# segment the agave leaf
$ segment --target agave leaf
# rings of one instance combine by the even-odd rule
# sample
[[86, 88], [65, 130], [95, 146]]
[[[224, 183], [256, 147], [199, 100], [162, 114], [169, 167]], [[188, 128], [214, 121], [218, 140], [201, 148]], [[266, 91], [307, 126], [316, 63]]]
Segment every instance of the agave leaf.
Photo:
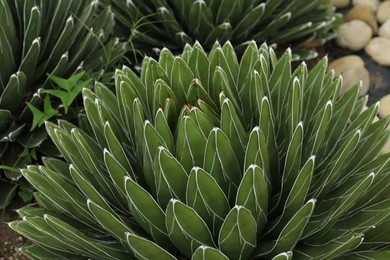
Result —
[[271, 182], [271, 177], [268, 154], [265, 137], [259, 127], [254, 127], [250, 133], [249, 140], [246, 146], [246, 149], [244, 163], [244, 169], [248, 169], [252, 165], [256, 165], [260, 167], [265, 176], [265, 180], [267, 185], [268, 194], [271, 194], [272, 189]]
[[292, 259], [293, 253], [290, 251], [282, 253], [281, 253], [272, 258], [272, 260], [288, 260]]
[[230, 209], [229, 203], [224, 193], [214, 178], [202, 169], [198, 167], [194, 167], [190, 173], [187, 185], [186, 204], [195, 210], [207, 225], [210, 231], [215, 235], [219, 231], [225, 217], [228, 213]]
[[[260, 115], [259, 121], [259, 125], [260, 129], [264, 135], [266, 142], [269, 157], [270, 165], [270, 172], [275, 173], [279, 173], [279, 156], [276, 143], [274, 121], [270, 103], [268, 98], [265, 96], [262, 100], [259, 113]], [[279, 180], [279, 176], [274, 176], [276, 177], [271, 179], [272, 183], [274, 186], [276, 182], [272, 180]]]
[[214, 26], [213, 19], [212, 15], [210, 11], [207, 7], [206, 2], [202, 1], [196, 1], [192, 3], [191, 8], [189, 13], [188, 22], [189, 30], [198, 38], [202, 41], [203, 41], [207, 38], [208, 34], [213, 28]]
[[347, 162], [360, 139], [361, 135], [360, 129], [358, 130], [346, 140], [340, 148], [334, 155], [325, 171], [328, 173], [324, 174], [316, 178], [316, 182], [311, 187], [310, 193], [314, 192], [316, 197], [323, 197], [332, 187], [341, 176], [340, 175], [342, 171], [341, 170]]
[[[171, 11], [163, 5], [160, 5], [157, 11], [159, 15], [161, 21], [163, 21], [163, 25], [170, 37], [173, 37], [181, 32], [181, 28], [179, 24], [176, 20], [175, 17]], [[179, 41], [179, 45], [182, 46], [187, 42], [183, 40], [184, 41]], [[154, 45], [158, 45], [158, 42], [157, 44]]]
[[243, 0], [237, 0], [239, 1], [231, 0], [222, 0], [220, 4], [218, 10], [218, 12], [215, 18], [216, 23], [218, 24], [223, 22], [228, 19], [230, 20], [232, 24], [237, 24], [241, 17], [243, 10]]
[[241, 172], [239, 164], [232, 147], [227, 136], [218, 128], [214, 128], [210, 134], [207, 141], [204, 154], [204, 170], [210, 174], [214, 178], [218, 184], [222, 189], [227, 197], [229, 202], [233, 203], [236, 192], [240, 182], [241, 176]]
[[[390, 184], [389, 179], [390, 181], [390, 174], [387, 172], [383, 172], [383, 169], [378, 169], [377, 172], [377, 177], [369, 188], [369, 189], [364, 192], [358, 200], [353, 207], [352, 210], [354, 212], [360, 209], [365, 206], [379, 202], [382, 198], [382, 195], [384, 198]], [[389, 162], [389, 158], [383, 165], [388, 165], [390, 161]], [[380, 159], [379, 157], [378, 160]]]
[[375, 251], [359, 252], [347, 255], [351, 259], [386, 259], [390, 257], [390, 251], [388, 250], [382, 250], [380, 251]]
[[[140, 100], [145, 104], [147, 103], [146, 94], [146, 88], [144, 84], [145, 80], [141, 81], [139, 77], [129, 68], [125, 66], [124, 66], [122, 70], [125, 75], [126, 76], [121, 76], [119, 73], [119, 76], [115, 78], [117, 79], [115, 80], [121, 80], [127, 83], [128, 85]], [[126, 99], [123, 99], [121, 103], [126, 102]], [[120, 96], [118, 95], [117, 94], [118, 101], [120, 100]], [[147, 62], [145, 62], [145, 65], [147, 65]], [[147, 70], [143, 70], [144, 72]]]
[[290, 93], [287, 98], [288, 106], [288, 114], [286, 117], [286, 122], [288, 122], [288, 130], [289, 130], [286, 134], [287, 139], [293, 139], [294, 132], [301, 118], [301, 102], [300, 98], [301, 92], [302, 87], [298, 77], [294, 77], [292, 87], [289, 88]]
[[177, 259], [165, 250], [149, 240], [148, 240], [137, 235], [132, 233], [126, 233], [127, 242], [129, 245], [134, 254], [137, 259], [158, 259], [156, 258], [163, 260], [172, 260]]
[[[175, 58], [171, 51], [167, 48], [164, 47], [161, 51], [159, 61], [158, 61], [161, 66], [166, 73], [167, 75], [171, 75], [173, 64]], [[192, 67], [191, 70], [193, 70]], [[139, 78], [137, 77], [136, 77], [137, 79]]]
[[20, 107], [20, 103], [26, 90], [28, 82], [26, 76], [23, 72], [19, 71], [11, 76], [4, 90], [1, 94], [0, 103], [1, 108], [5, 110], [10, 110], [11, 114], [17, 112], [18, 108]]
[[352, 111], [359, 92], [359, 85], [356, 85], [347, 92], [335, 104], [333, 108], [333, 112], [332, 117], [328, 124], [329, 126], [327, 130], [326, 136], [326, 140], [321, 146], [317, 154], [318, 161], [321, 162], [324, 154], [328, 154], [335, 147], [337, 143], [340, 139], [342, 135], [341, 135], [345, 128]]
[[[163, 109], [164, 112], [168, 121], [170, 126], [176, 126], [177, 118], [177, 117], [179, 113], [179, 106], [181, 105], [178, 100], [175, 94], [163, 80], [159, 79], [157, 79], [155, 83], [155, 86], [153, 98], [153, 109], [154, 113], [158, 111], [158, 109]], [[167, 102], [169, 102], [169, 107], [167, 106]]]
[[179, 124], [178, 134], [176, 148], [177, 149], [176, 154], [178, 160], [182, 165], [186, 171], [186, 172], [190, 172], [193, 166], [201, 165], [203, 161], [204, 151], [206, 145], [206, 141], [201, 131], [192, 118], [188, 116], [184, 116]]
[[171, 130], [170, 129], [167, 121], [162, 109], [158, 109], [155, 118], [155, 128], [158, 133], [162, 138], [167, 146], [168, 150], [172, 153], [174, 152], [174, 142]]
[[[109, 205], [108, 202], [102, 194], [86, 179], [77, 171], [73, 165], [70, 165], [70, 173], [74, 181], [79, 188], [84, 194], [86, 198], [93, 201], [101, 207], [105, 209], [107, 211], [113, 214], [115, 214], [113, 210]], [[86, 203], [85, 199], [84, 201], [84, 205]]]
[[365, 111], [362, 112], [349, 126], [345, 131], [343, 134], [343, 138], [347, 138], [349, 135], [353, 134], [356, 130], [360, 129], [363, 134], [364, 134], [367, 129], [372, 123], [379, 110], [379, 102], [376, 103], [376, 104], [370, 107]]
[[106, 147], [107, 147], [106, 138], [105, 140], [104, 133], [104, 127], [99, 117], [99, 112], [97, 104], [91, 98], [87, 97], [87, 92], [91, 90], [85, 89], [83, 89], [84, 105], [85, 111], [87, 115], [88, 119], [91, 124], [91, 125], [94, 135], [98, 141], [101, 146]]
[[236, 157], [242, 168], [242, 163], [244, 160], [245, 151], [244, 148], [248, 140], [247, 134], [245, 129], [231, 101], [227, 98], [222, 102], [221, 115], [221, 130], [226, 134], [229, 139], [233, 149], [236, 155]]
[[171, 86], [172, 90], [176, 95], [179, 101], [180, 100], [186, 100], [186, 95], [191, 84], [192, 80], [194, 76], [191, 70], [183, 59], [179, 57], [176, 57], [173, 64], [171, 75]]
[[206, 245], [213, 246], [214, 244], [211, 234], [207, 226], [199, 215], [195, 211], [195, 210], [187, 206], [179, 201], [172, 199], [169, 203], [166, 210], [166, 226], [170, 238], [177, 248], [181, 250], [185, 254], [190, 257], [198, 247], [202, 245]]
[[281, 212], [282, 208], [280, 207], [285, 205], [279, 204], [285, 202], [287, 198], [299, 175], [299, 169], [301, 164], [301, 160], [303, 141], [303, 125], [301, 121], [296, 127], [290, 143], [288, 147], [282, 178], [281, 189], [280, 197], [275, 205], [277, 211]]
[[[266, 40], [271, 34], [277, 31], [282, 27], [288, 22], [290, 21], [291, 17], [291, 13], [287, 13], [281, 14], [276, 18], [271, 21], [263, 30], [257, 33], [253, 36], [253, 39], [257, 42], [262, 42]], [[269, 8], [270, 3], [267, 3], [267, 5], [264, 13], [266, 14], [270, 14], [267, 9]], [[274, 2], [281, 2], [281, 0], [274, 0]]]
[[202, 100], [212, 107], [214, 111], [218, 111], [218, 109], [216, 105], [212, 99], [203, 87], [199, 79], [195, 78], [192, 81], [187, 93], [186, 92], [187, 100], [188, 104], [192, 105], [196, 105], [199, 99]]
[[211, 93], [207, 90], [211, 89], [209, 87], [209, 81], [210, 69], [209, 60], [206, 55], [200, 44], [195, 43], [188, 62], [188, 66], [194, 74], [194, 77], [199, 79], [202, 85], [207, 92], [207, 93]]
[[[191, 44], [187, 43], [186, 43], [183, 49], [183, 54], [182, 52], [181, 58], [188, 64], [191, 54], [193, 50], [193, 46]], [[172, 77], [172, 74], [171, 75]]]
[[218, 239], [219, 243], [219, 247], [224, 254], [231, 259], [248, 259], [253, 250], [256, 246], [256, 240], [257, 232], [256, 221], [249, 210], [242, 206], [235, 206], [229, 213], [226, 217], [221, 228]]
[[222, 252], [217, 249], [211, 247], [205, 246], [202, 245], [196, 250], [192, 256], [191, 260], [228, 260], [229, 258], [222, 253]]
[[[115, 115], [119, 115], [120, 113], [116, 96], [114, 94], [110, 89], [103, 84], [99, 82], [97, 82], [94, 86], [94, 90], [97, 97], [102, 100], [106, 107]], [[70, 80], [72, 79], [73, 82], [70, 85], [76, 86], [76, 82], [73, 81], [79, 81], [76, 79], [78, 78], [72, 78], [76, 76], [74, 76], [69, 79]], [[83, 73], [81, 73], [81, 76], [83, 76]], [[88, 81], [83, 81], [86, 82], [90, 82]]]
[[213, 30], [209, 33], [207, 39], [205, 40], [205, 44], [208, 45], [212, 45], [212, 43], [217, 41], [224, 42], [225, 42], [232, 38], [232, 25], [228, 22], [224, 22], [216, 26], [214, 26]]
[[314, 127], [308, 127], [308, 133], [306, 133], [305, 137], [307, 141], [306, 140], [305, 146], [305, 150], [303, 159], [307, 158], [313, 154], [317, 154], [317, 152], [320, 146], [323, 142], [328, 125], [329, 121], [330, 120], [332, 115], [333, 105], [331, 101], [328, 101], [322, 110], [319, 114], [317, 120], [313, 123]]
[[232, 85], [228, 82], [227, 75], [221, 66], [216, 66], [212, 80], [212, 82], [214, 90], [214, 98], [219, 97], [219, 93], [223, 92], [226, 97], [232, 102], [237, 112], [240, 113], [240, 107], [241, 107], [238, 101], [239, 100], [237, 90], [234, 85]]
[[186, 172], [174, 156], [165, 148], [160, 146], [154, 160], [154, 172], [155, 178], [157, 199], [160, 206], [165, 209], [167, 205], [171, 198], [174, 198], [184, 202], [186, 201], [186, 187], [182, 184], [187, 183], [188, 177]]
[[[28, 169], [22, 170], [23, 176], [33, 185], [41, 185], [35, 187], [40, 187], [39, 190], [42, 195], [50, 202], [49, 205], [53, 206], [58, 209], [64, 212], [68, 212], [70, 215], [91, 226], [94, 227], [93, 221], [91, 221], [91, 216], [89, 212], [85, 210], [85, 207], [77, 208], [80, 204], [73, 202], [73, 203], [65, 199], [69, 196], [66, 194], [60, 194], [61, 190], [55, 189], [50, 181], [45, 178], [39, 170], [38, 167], [34, 167], [30, 166]], [[79, 192], [71, 195], [73, 200], [77, 201], [78, 199]], [[82, 201], [83, 197], [79, 200]]]
[[[244, 83], [249, 77], [252, 73], [259, 54], [258, 48], [255, 41], [251, 41], [245, 51], [242, 58], [241, 59], [240, 66], [237, 83], [238, 88], [240, 88], [245, 85], [244, 84]], [[241, 89], [239, 89], [240, 94], [241, 96]]]
[[290, 221], [286, 224], [276, 240], [272, 241], [267, 241], [261, 244], [262, 246], [256, 248], [252, 257], [256, 259], [265, 255], [275, 255], [279, 254], [283, 252], [289, 251], [295, 247], [297, 243], [300, 239], [305, 229], [307, 224], [311, 217], [313, 213], [316, 200], [311, 199], [298, 211], [296, 213]]
[[269, 80], [269, 88], [271, 92], [271, 97], [272, 103], [271, 103], [274, 113], [276, 123], [280, 121], [284, 106], [286, 98], [287, 91], [283, 88], [287, 86], [291, 76], [291, 51], [292, 50], [288, 49], [277, 62], [271, 76]]
[[368, 95], [366, 95], [357, 100], [352, 114], [351, 115], [350, 119], [351, 121], [355, 121], [358, 116], [364, 111], [365, 106], [367, 106], [368, 99]]
[[265, 10], [266, 3], [260, 3], [255, 7], [250, 10], [238, 23], [233, 30], [233, 34], [234, 34], [236, 38], [247, 38], [252, 32], [256, 27], [261, 20], [262, 22], [262, 20]]
[[24, 246], [19, 249], [22, 254], [26, 256], [30, 259], [36, 260], [41, 259], [69, 259], [82, 260], [83, 258], [74, 254], [62, 251], [57, 250], [37, 244], [33, 244], [33, 245]]
[[262, 170], [256, 165], [250, 165], [245, 173], [238, 190], [235, 204], [242, 206], [249, 210], [256, 222], [257, 230], [257, 234], [261, 234], [261, 232], [265, 225], [267, 221], [268, 209], [268, 190], [267, 186], [266, 177]]
[[156, 189], [154, 175], [153, 170], [154, 172], [154, 166], [153, 162], [156, 154], [157, 154], [159, 145], [166, 147], [166, 143], [147, 119], [144, 123], [144, 141], [143, 164], [145, 180], [152, 192], [152, 194], [156, 194]]
[[106, 138], [108, 146], [108, 148], [113, 156], [130, 175], [134, 178], [135, 178], [134, 170], [133, 169], [129, 161], [125, 151], [120, 141], [116, 135], [114, 133], [111, 127], [111, 125], [108, 121], [105, 123], [104, 130], [104, 134]]
[[[339, 233], [338, 238], [345, 234], [351, 233], [351, 229], [357, 232], [366, 232], [371, 229], [374, 228], [385, 220], [389, 218], [390, 213], [384, 209], [388, 208], [390, 204], [390, 200], [388, 199], [378, 203], [368, 206], [360, 210], [358, 214], [352, 212], [338, 221], [332, 229], [328, 233], [334, 237]], [[329, 236], [321, 237], [321, 240], [328, 239], [329, 241]]]
[[[28, 221], [14, 221], [9, 223], [9, 227], [14, 230], [26, 237], [35, 241], [39, 242], [45, 246], [67, 252], [71, 252], [70, 245], [63, 245], [63, 240], [53, 237], [54, 231], [51, 236], [50, 234], [45, 235], [45, 232], [35, 227], [31, 222], [32, 220]], [[76, 248], [75, 250], [77, 254], [86, 255], [90, 255], [84, 251], [85, 252], [80, 252], [84, 247], [80, 246], [81, 249]], [[50, 225], [47, 229], [51, 230]]]
[[[226, 41], [222, 47], [222, 49], [223, 53], [233, 77], [234, 81], [232, 82], [236, 83], [234, 85], [237, 89], [236, 79], [239, 73], [239, 64], [236, 53], [232, 44], [230, 41]], [[241, 1], [243, 0], [239, 0]]]
[[102, 243], [94, 240], [84, 235], [79, 231], [70, 225], [64, 222], [49, 215], [46, 215], [44, 219], [56, 232], [52, 233], [59, 233], [59, 235], [56, 235], [59, 239], [64, 238], [64, 243], [68, 243], [72, 245], [72, 247], [76, 247], [82, 245], [85, 249], [90, 255], [97, 255], [101, 255], [106, 258], [111, 258], [114, 256], [119, 257], [123, 257], [126, 253], [119, 249], [120, 248], [115, 248], [115, 245], [105, 245]]
[[[150, 108], [153, 103], [154, 86], [157, 79], [161, 79], [169, 85], [170, 81], [168, 77], [163, 69], [158, 62], [151, 58], [150, 57], [149, 61], [146, 66], [146, 70], [145, 77], [143, 81], [146, 87], [146, 95], [147, 99], [141, 101], [145, 102], [146, 100], [146, 106]], [[153, 111], [149, 111], [150, 114], [154, 114]]]
[[125, 177], [125, 186], [127, 194], [127, 197], [131, 206], [131, 211], [132, 215], [137, 222], [157, 243], [159, 245], [165, 249], [169, 249], [173, 247], [169, 239], [166, 231], [165, 222], [165, 215], [164, 213], [158, 204], [150, 194], [138, 184], [131, 179], [132, 178]]
[[[88, 139], [87, 135], [83, 136], [79, 130], [73, 130], [72, 133], [73, 142], [69, 141], [67, 142], [70, 147], [74, 146], [78, 147], [78, 151], [81, 157], [76, 160], [72, 159], [73, 164], [73, 168], [78, 170], [82, 176], [90, 182], [92, 186], [97, 187], [101, 191], [104, 196], [108, 196], [110, 198], [114, 198], [118, 193], [116, 189], [112, 185], [105, 173], [105, 171], [102, 166], [104, 163], [103, 155], [100, 147], [96, 149], [96, 144], [92, 141]], [[78, 156], [76, 152], [73, 156], [74, 157]]]
[[195, 122], [199, 127], [205, 139], [216, 125], [214, 122], [215, 120], [212, 119], [205, 113], [200, 109], [196, 107], [192, 107], [189, 115]]
[[305, 231], [304, 237], [306, 240], [309, 236], [313, 239], [322, 235], [328, 230], [333, 227], [343, 214], [350, 209], [357, 200], [362, 192], [370, 186], [374, 179], [375, 175], [374, 173], [370, 173], [369, 175], [359, 176], [346, 185], [344, 185], [340, 188], [335, 190], [330, 194], [329, 198], [325, 198], [318, 207], [315, 212], [315, 214], [308, 224], [308, 225]]
[[363, 240], [363, 234], [357, 233], [331, 240], [329, 243], [319, 246], [303, 245], [298, 247], [294, 250], [294, 254], [298, 257], [302, 257], [304, 259], [333, 259], [343, 254], [352, 250], [361, 244]]
[[288, 195], [285, 199], [281, 200], [284, 204], [283, 206], [283, 210], [280, 216], [276, 218], [275, 223], [270, 223], [269, 227], [267, 234], [268, 236], [277, 235], [294, 216], [294, 215], [303, 205], [307, 195], [311, 182], [313, 174], [314, 166], [314, 161], [315, 157], [313, 155], [305, 164], [299, 172], [298, 176], [296, 177], [292, 186], [290, 187]]
[[139, 181], [137, 176], [135, 176], [133, 172], [129, 173], [117, 160], [106, 148], [104, 151], [104, 161], [108, 171], [109, 175], [115, 186], [118, 190], [120, 190], [122, 196], [125, 196], [126, 193], [125, 188], [124, 181], [124, 177], [129, 177], [138, 182]]
[[114, 237], [118, 239], [120, 241], [126, 241], [126, 237], [124, 233], [129, 232], [133, 233], [133, 230], [129, 229], [129, 225], [127, 225], [121, 220], [119, 216], [115, 216], [112, 210], [107, 211], [104, 207], [99, 206], [99, 204], [95, 203], [91, 200], [87, 201], [88, 208], [102, 227]]

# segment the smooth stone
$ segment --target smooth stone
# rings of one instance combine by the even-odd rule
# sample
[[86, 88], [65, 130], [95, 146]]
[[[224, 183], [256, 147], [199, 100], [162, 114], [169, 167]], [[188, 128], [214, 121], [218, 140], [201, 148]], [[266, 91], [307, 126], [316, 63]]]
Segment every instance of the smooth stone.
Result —
[[350, 3], [350, 0], [331, 0], [331, 4], [337, 8], [343, 8], [347, 7]]
[[375, 37], [366, 45], [365, 50], [368, 55], [376, 62], [380, 65], [386, 66], [390, 66], [390, 40], [389, 38], [381, 37]]
[[380, 100], [380, 105], [378, 113], [379, 117], [383, 118], [384, 117], [388, 115], [390, 115], [390, 94], [383, 96]]
[[377, 23], [373, 9], [366, 5], [359, 5], [354, 7], [344, 16], [345, 21], [360, 20], [365, 22], [370, 26], [373, 31], [374, 34], [376, 34], [378, 29], [378, 27]]
[[384, 23], [383, 23], [379, 29], [378, 34], [381, 37], [389, 38], [390, 40], [390, 19], [389, 19]]
[[336, 39], [336, 43], [341, 47], [353, 51], [357, 51], [362, 50], [365, 46], [370, 40], [373, 34], [371, 27], [366, 23], [362, 21], [358, 20], [352, 20], [341, 25]]
[[364, 61], [363, 60], [360, 56], [356, 55], [348, 55], [341, 58], [335, 60], [331, 62], [330, 63], [328, 67], [328, 71], [333, 70], [334, 70], [335, 76], [336, 77], [340, 75], [343, 72], [351, 68], [356, 67], [364, 67], [365, 65]]
[[341, 95], [345, 94], [347, 91], [360, 81], [362, 81], [361, 90], [360, 88], [359, 97], [363, 96], [367, 94], [369, 89], [370, 81], [369, 73], [365, 67], [354, 67], [346, 70], [341, 74], [343, 78], [343, 85], [341, 89], [340, 94]]
[[378, 0], [353, 0], [352, 2], [354, 6], [362, 5], [366, 5], [373, 9], [375, 11], [376, 11], [380, 3], [380, 1]]
[[383, 23], [390, 18], [390, 2], [386, 1], [384, 2], [382, 2], [379, 6], [376, 15], [376, 17], [379, 23]]

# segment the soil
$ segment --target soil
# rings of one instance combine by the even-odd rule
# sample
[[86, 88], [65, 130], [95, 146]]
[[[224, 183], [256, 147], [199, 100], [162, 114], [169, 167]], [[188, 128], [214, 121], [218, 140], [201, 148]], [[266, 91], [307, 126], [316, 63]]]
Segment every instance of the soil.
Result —
[[19, 250], [20, 247], [26, 244], [30, 244], [32, 242], [18, 234], [8, 227], [7, 223], [16, 220], [20, 219], [20, 218], [15, 210], [21, 208], [24, 204], [23, 202], [16, 200], [0, 215], [0, 260], [24, 260], [28, 258], [22, 255]]

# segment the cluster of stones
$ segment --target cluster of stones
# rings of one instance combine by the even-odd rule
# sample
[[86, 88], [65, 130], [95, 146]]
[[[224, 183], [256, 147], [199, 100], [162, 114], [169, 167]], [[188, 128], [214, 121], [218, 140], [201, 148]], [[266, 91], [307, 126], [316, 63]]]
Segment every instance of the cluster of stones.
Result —
[[[339, 9], [352, 7], [344, 14], [344, 23], [340, 26], [336, 40], [337, 45], [343, 48], [354, 52], [358, 52], [364, 50], [371, 59], [381, 66], [390, 66], [390, 0], [332, 0], [333, 5]], [[344, 82], [341, 94], [344, 93], [358, 81], [362, 81], [362, 88], [359, 96], [365, 96], [369, 90], [370, 82], [370, 77], [363, 60], [359, 55], [347, 55], [330, 63], [329, 69], [333, 69], [336, 77], [342, 73]], [[390, 93], [380, 100], [380, 108], [378, 116], [383, 117], [390, 114]], [[390, 152], [390, 142], [387, 143], [382, 152]]]
[[[344, 17], [345, 22], [341, 26], [336, 41], [340, 47], [354, 51], [359, 51], [364, 49], [367, 54], [376, 62], [380, 65], [386, 66], [390, 66], [390, 52], [384, 50], [390, 50], [390, 1], [368, 0], [352, 0], [353, 7], [348, 11]], [[333, 0], [336, 7], [343, 7], [348, 6], [350, 1], [345, 1]]]

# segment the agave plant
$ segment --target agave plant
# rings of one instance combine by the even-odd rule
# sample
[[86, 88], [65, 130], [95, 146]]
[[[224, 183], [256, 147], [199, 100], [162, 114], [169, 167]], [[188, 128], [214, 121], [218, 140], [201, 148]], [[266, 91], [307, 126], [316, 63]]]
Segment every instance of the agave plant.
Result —
[[321, 44], [333, 36], [333, 25], [336, 20], [336, 16], [328, 0], [296, 0], [292, 1], [276, 0], [226, 0], [222, 1], [212, 0], [135, 0], [131, 1], [117, 0], [101, 0], [106, 4], [110, 4], [120, 25], [118, 30], [120, 35], [131, 38], [137, 49], [143, 49], [150, 52], [152, 48], [168, 47], [172, 51], [180, 51], [186, 43], [194, 44], [195, 40], [200, 42], [206, 50], [210, 49], [217, 40], [222, 44], [228, 40], [236, 47], [236, 51], [240, 52], [244, 50], [250, 40], [254, 39], [258, 43], [265, 41], [290, 46], [291, 44], [296, 47], [294, 51], [296, 58], [309, 58], [314, 56], [316, 52], [299, 50], [300, 44], [309, 42]]
[[175, 56], [167, 49], [162, 50], [159, 61], [147, 57], [143, 60], [141, 77], [125, 67], [115, 73], [116, 95], [102, 84], [96, 84], [94, 92], [88, 89], [83, 90], [84, 105], [90, 128], [85, 131], [61, 119], [57, 124], [46, 122], [47, 131], [67, 162], [48, 157], [43, 159], [44, 166], [32, 165], [22, 171], [23, 176], [38, 190], [37, 199], [43, 207], [24, 207], [18, 211], [24, 220], [9, 223], [10, 227], [37, 243], [22, 248], [22, 252], [32, 259], [85, 258], [102, 259], [290, 259], [294, 256], [298, 259], [386, 259], [390, 254], [389, 246], [390, 184], [390, 154], [379, 154], [389, 135], [385, 130], [390, 121], [388, 117], [372, 123], [378, 109], [377, 103], [362, 113], [366, 98], [358, 99], [359, 83], [338, 99], [342, 78], [333, 79], [333, 72], [326, 73], [327, 59], [323, 59], [309, 72], [304, 62], [292, 72], [290, 49], [277, 59], [273, 49], [264, 44], [259, 47], [252, 40], [239, 63], [231, 43], [216, 44], [208, 56], [198, 42], [193, 46], [187, 45], [181, 56]]
[[[108, 9], [102, 10], [97, 1], [33, 0], [20, 1], [16, 0], [0, 0], [0, 58], [1, 62], [0, 73], [0, 156], [5, 175], [12, 180], [16, 180], [21, 176], [19, 171], [11, 169], [23, 166], [25, 162], [30, 160], [32, 149], [40, 146], [47, 136], [43, 128], [30, 134], [32, 114], [25, 102], [28, 102], [37, 107], [42, 106], [44, 96], [39, 95], [39, 89], [52, 87], [46, 73], [53, 74], [60, 77], [70, 77], [74, 72], [84, 70], [88, 75], [99, 79], [117, 61], [122, 50], [122, 45], [114, 40], [109, 41], [114, 24], [113, 13]], [[0, 189], [14, 191], [17, 186], [6, 181], [2, 171], [0, 181]], [[0, 207], [6, 204], [7, 199]]]

